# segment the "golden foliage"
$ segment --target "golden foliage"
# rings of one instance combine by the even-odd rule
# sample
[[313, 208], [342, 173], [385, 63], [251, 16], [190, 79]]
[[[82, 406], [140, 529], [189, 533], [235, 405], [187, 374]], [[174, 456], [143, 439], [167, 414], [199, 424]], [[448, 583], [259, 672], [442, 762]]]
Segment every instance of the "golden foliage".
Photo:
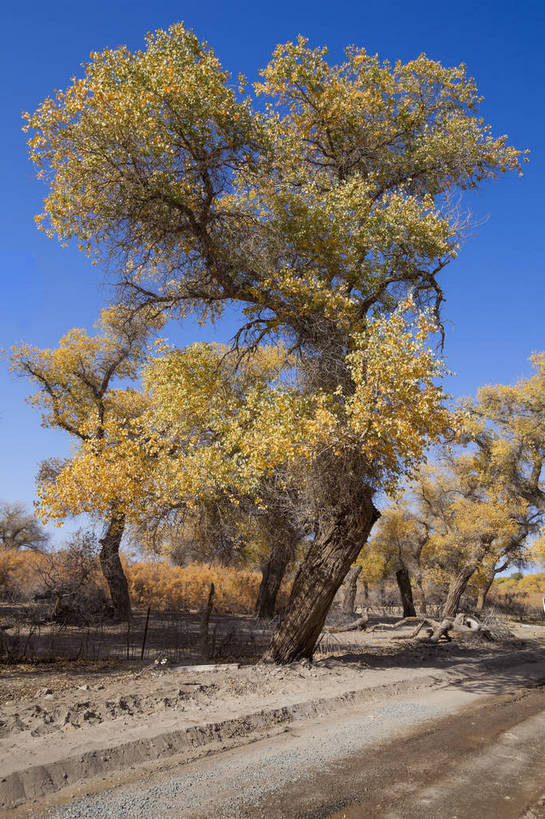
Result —
[[[126, 570], [132, 602], [134, 606], [151, 606], [155, 609], [169, 609], [198, 610], [206, 601], [209, 592], [210, 582], [214, 582], [215, 590], [214, 605], [217, 612], [225, 614], [245, 614], [253, 613], [261, 580], [261, 573], [251, 570], [194, 563], [185, 567], [173, 566], [166, 562], [156, 562], [147, 561], [127, 564]], [[285, 605], [287, 598], [285, 582], [279, 593], [278, 601], [280, 606]]]
[[[197, 611], [206, 602], [211, 581], [215, 586], [214, 610], [222, 614], [250, 614], [254, 612], [261, 576], [260, 572], [250, 569], [194, 563], [184, 567], [173, 565], [166, 561], [148, 559], [134, 562], [123, 557], [123, 563], [128, 582], [133, 607], [151, 607], [156, 610]], [[79, 576], [78, 564], [65, 549], [46, 555], [30, 551], [0, 550], [0, 597], [19, 600], [51, 587], [60, 590], [76, 588]], [[87, 576], [86, 584], [106, 590], [99, 564], [97, 559]], [[286, 604], [289, 592], [289, 580], [285, 578], [278, 596], [278, 605], [282, 608]]]
[[414, 303], [407, 299], [387, 318], [379, 317], [371, 321], [367, 335], [354, 336], [353, 349], [347, 360], [351, 376], [350, 386], [309, 393], [281, 375], [291, 363], [282, 346], [259, 348], [235, 369], [225, 347], [199, 343], [183, 350], [162, 349], [144, 370], [144, 383], [150, 405], [134, 425], [141, 425], [141, 436], [154, 463], [154, 491], [162, 495], [165, 502], [228, 491], [236, 498], [243, 494], [259, 499], [262, 481], [279, 469], [292, 467], [297, 461], [312, 462], [326, 451], [342, 459], [344, 451], [356, 449], [369, 465], [369, 477], [392, 489], [401, 475], [409, 473], [423, 459], [425, 448], [442, 434], [451, 421], [443, 403], [445, 395], [435, 381], [442, 373], [442, 364], [429, 345], [429, 336], [435, 327], [428, 313], [413, 315]]
[[74, 78], [68, 88], [45, 100], [33, 114], [25, 114], [31, 157], [50, 188], [38, 224], [64, 242], [74, 237], [95, 258], [122, 247], [128, 277], [163, 274], [160, 295], [166, 305], [179, 302], [207, 314], [221, 311], [225, 298], [239, 299], [262, 328], [301, 325], [301, 316], [321, 317], [348, 333], [364, 329], [362, 302], [373, 293], [370, 304], [397, 302], [387, 293], [389, 285], [410, 282], [435, 295], [428, 268], [440, 266], [457, 254], [460, 227], [444, 200], [453, 187], [469, 188], [499, 173], [520, 168], [520, 152], [508, 145], [505, 137], [494, 138], [477, 113], [480, 97], [464, 66], [447, 68], [423, 55], [404, 64], [383, 62], [360, 49], [348, 48], [342, 65], [330, 66], [324, 48], [311, 50], [304, 38], [277, 47], [254, 90], [273, 99], [263, 113], [236, 92], [213, 51], [180, 23], [148, 35], [145, 49], [131, 53], [126, 46], [91, 54], [82, 78]]
[[16, 599], [24, 598], [31, 594], [39, 585], [42, 569], [47, 556], [39, 552], [28, 550], [0, 550], [0, 596], [8, 599], [12, 597]]

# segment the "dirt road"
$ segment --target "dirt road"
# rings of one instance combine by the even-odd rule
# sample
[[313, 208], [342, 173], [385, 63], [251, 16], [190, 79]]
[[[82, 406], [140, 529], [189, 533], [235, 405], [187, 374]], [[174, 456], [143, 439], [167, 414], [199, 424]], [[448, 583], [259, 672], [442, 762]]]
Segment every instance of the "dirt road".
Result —
[[545, 678], [543, 664], [532, 664], [437, 687], [432, 691], [415, 692], [323, 719], [297, 724], [281, 735], [177, 767], [173, 766], [133, 783], [110, 789], [104, 780], [102, 791], [49, 811], [48, 816], [98, 819], [124, 817], [283, 817], [358, 817], [474, 819], [521, 817], [534, 805], [531, 816], [542, 817], [539, 800], [545, 793], [545, 691], [541, 686]]

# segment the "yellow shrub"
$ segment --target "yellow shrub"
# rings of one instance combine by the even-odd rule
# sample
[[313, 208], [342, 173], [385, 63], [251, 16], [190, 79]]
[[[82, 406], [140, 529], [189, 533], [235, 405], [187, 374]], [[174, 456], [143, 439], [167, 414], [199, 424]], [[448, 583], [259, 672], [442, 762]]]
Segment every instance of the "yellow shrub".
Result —
[[24, 598], [31, 595], [39, 583], [39, 571], [44, 561], [44, 555], [38, 552], [13, 550], [0, 550], [0, 597], [7, 598]]
[[[156, 609], [170, 609], [195, 610], [200, 608], [208, 597], [210, 583], [214, 582], [215, 592], [214, 604], [217, 612], [224, 613], [252, 613], [254, 609], [262, 573], [249, 569], [213, 566], [194, 563], [185, 567], [173, 566], [165, 562], [142, 561], [126, 565], [126, 569], [133, 606], [151, 606]], [[287, 593], [285, 588], [280, 591], [278, 605], [285, 605]]]
[[[211, 581], [215, 587], [214, 608], [218, 613], [231, 614], [253, 614], [262, 573], [251, 569], [215, 566], [195, 563], [185, 567], [175, 566], [165, 561], [154, 561], [150, 560], [131, 562], [123, 557], [123, 564], [128, 580], [132, 604], [135, 608], [150, 605], [156, 610], [175, 609], [189, 611], [198, 610], [207, 599]], [[70, 551], [64, 550], [45, 555], [33, 551], [0, 551], [0, 598], [21, 600], [30, 597], [37, 591], [43, 591], [51, 585], [64, 587], [69, 585], [73, 576], [76, 581], [77, 569], [82, 567], [79, 560], [70, 560]], [[107, 588], [100, 571], [98, 560], [89, 558], [90, 572], [86, 574], [83, 586], [93, 584], [98, 587]], [[287, 603], [289, 582], [285, 580], [279, 593], [277, 605], [281, 607]]]

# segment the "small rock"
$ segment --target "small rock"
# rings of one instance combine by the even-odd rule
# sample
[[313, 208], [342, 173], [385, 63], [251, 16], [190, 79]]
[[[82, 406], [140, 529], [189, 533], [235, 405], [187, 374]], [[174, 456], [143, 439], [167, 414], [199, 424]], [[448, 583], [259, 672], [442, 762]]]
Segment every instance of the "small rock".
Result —
[[46, 687], [37, 691], [37, 696], [44, 696], [53, 694], [53, 693], [52, 689]]
[[88, 684], [84, 684], [80, 686], [79, 685], [79, 690], [88, 691], [90, 690], [90, 686]]

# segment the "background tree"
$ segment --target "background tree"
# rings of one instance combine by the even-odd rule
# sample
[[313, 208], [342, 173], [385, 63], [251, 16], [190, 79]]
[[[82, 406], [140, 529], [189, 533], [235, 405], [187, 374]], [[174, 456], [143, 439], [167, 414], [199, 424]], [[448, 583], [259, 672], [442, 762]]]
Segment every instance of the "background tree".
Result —
[[126, 619], [130, 614], [130, 604], [128, 587], [119, 556], [119, 550], [125, 526], [126, 512], [129, 502], [137, 503], [141, 496], [142, 470], [127, 462], [114, 463], [109, 454], [113, 442], [125, 439], [127, 425], [143, 411], [143, 398], [137, 390], [123, 386], [123, 380], [136, 378], [154, 321], [151, 315], [143, 313], [129, 321], [127, 313], [119, 308], [109, 308], [102, 311], [96, 335], [89, 335], [84, 329], [74, 329], [61, 339], [56, 349], [39, 349], [23, 343], [11, 350], [12, 369], [31, 379], [38, 389], [28, 400], [42, 411], [42, 425], [67, 430], [79, 447], [68, 461], [43, 468], [38, 481], [39, 504], [43, 517], [62, 518], [69, 514], [87, 513], [107, 520], [101, 540], [100, 563], [109, 588], [115, 616]]
[[423, 550], [429, 540], [430, 528], [425, 518], [420, 519], [417, 512], [411, 506], [410, 496], [405, 496], [396, 504], [386, 508], [383, 512], [369, 545], [370, 555], [380, 556], [395, 574], [401, 598], [404, 617], [414, 616], [416, 612], [413, 600], [413, 581], [417, 607], [420, 613], [426, 613], [426, 600], [424, 586]]
[[[206, 318], [239, 301], [246, 317], [236, 337], [252, 343], [279, 332], [294, 351], [309, 394], [324, 396], [336, 421], [334, 434], [311, 462], [317, 503], [315, 535], [295, 580], [288, 610], [274, 637], [268, 656], [278, 662], [311, 655], [335, 592], [363, 546], [378, 515], [373, 503], [375, 492], [420, 458], [430, 438], [439, 433], [438, 396], [430, 366], [403, 372], [411, 358], [381, 358], [388, 345], [370, 345], [372, 318], [386, 317], [411, 290], [415, 308], [432, 302], [437, 313], [443, 296], [436, 274], [456, 255], [463, 226], [449, 202], [455, 192], [519, 166], [519, 152], [508, 146], [505, 137], [495, 139], [479, 117], [477, 89], [463, 67], [447, 68], [422, 56], [405, 64], [381, 62], [361, 49], [348, 48], [343, 64], [330, 66], [324, 49], [309, 49], [305, 38], [278, 47], [254, 90], [271, 98], [274, 107], [256, 113], [250, 100], [237, 94], [212, 50], [178, 24], [148, 36], [145, 50], [132, 53], [125, 47], [92, 55], [83, 76], [27, 117], [31, 156], [50, 188], [40, 220], [45, 230], [65, 241], [75, 238], [96, 259], [115, 256], [128, 291], [144, 305], [151, 302]], [[378, 428], [375, 406], [384, 414], [379, 437], [366, 431], [371, 417]], [[317, 401], [317, 423], [333, 428]], [[376, 392], [395, 394], [395, 400], [375, 401]]]
[[545, 480], [543, 472], [543, 465], [545, 458], [545, 353], [536, 353], [530, 358], [536, 371], [535, 374], [512, 385], [489, 385], [478, 390], [476, 400], [465, 402], [462, 428], [462, 438], [477, 445], [480, 455], [480, 466], [482, 473], [490, 475], [503, 486], [505, 492], [523, 499], [529, 506], [528, 530], [538, 531], [545, 518]]
[[0, 507], [0, 549], [5, 551], [26, 549], [35, 550], [43, 550], [49, 542], [49, 537], [38, 520], [31, 514], [27, 512], [22, 504], [1, 502]]
[[469, 581], [478, 570], [485, 566], [496, 566], [520, 532], [520, 522], [524, 520], [525, 506], [520, 500], [504, 494], [491, 482], [483, 483], [474, 457], [463, 454], [448, 460], [437, 466], [429, 466], [423, 469], [411, 488], [413, 494], [419, 505], [419, 515], [425, 515], [430, 532], [426, 553], [428, 566], [440, 568], [450, 578], [443, 613], [444, 618], [454, 617]]
[[[143, 441], [150, 440], [156, 457], [155, 475], [164, 476], [160, 487], [156, 477], [157, 500], [176, 529], [176, 545], [184, 552], [195, 550], [202, 556], [222, 562], [251, 559], [252, 552], [262, 566], [263, 578], [257, 601], [257, 614], [262, 617], [273, 617], [276, 599], [286, 568], [303, 536], [305, 520], [294, 479], [285, 467], [291, 453], [301, 446], [297, 441], [296, 407], [303, 409], [300, 393], [280, 378], [290, 362], [283, 346], [258, 347], [249, 351], [240, 359], [223, 346], [196, 344], [184, 350], [164, 348], [146, 367], [143, 377], [150, 407], [142, 419]], [[299, 425], [305, 421], [304, 413], [299, 419]]]

